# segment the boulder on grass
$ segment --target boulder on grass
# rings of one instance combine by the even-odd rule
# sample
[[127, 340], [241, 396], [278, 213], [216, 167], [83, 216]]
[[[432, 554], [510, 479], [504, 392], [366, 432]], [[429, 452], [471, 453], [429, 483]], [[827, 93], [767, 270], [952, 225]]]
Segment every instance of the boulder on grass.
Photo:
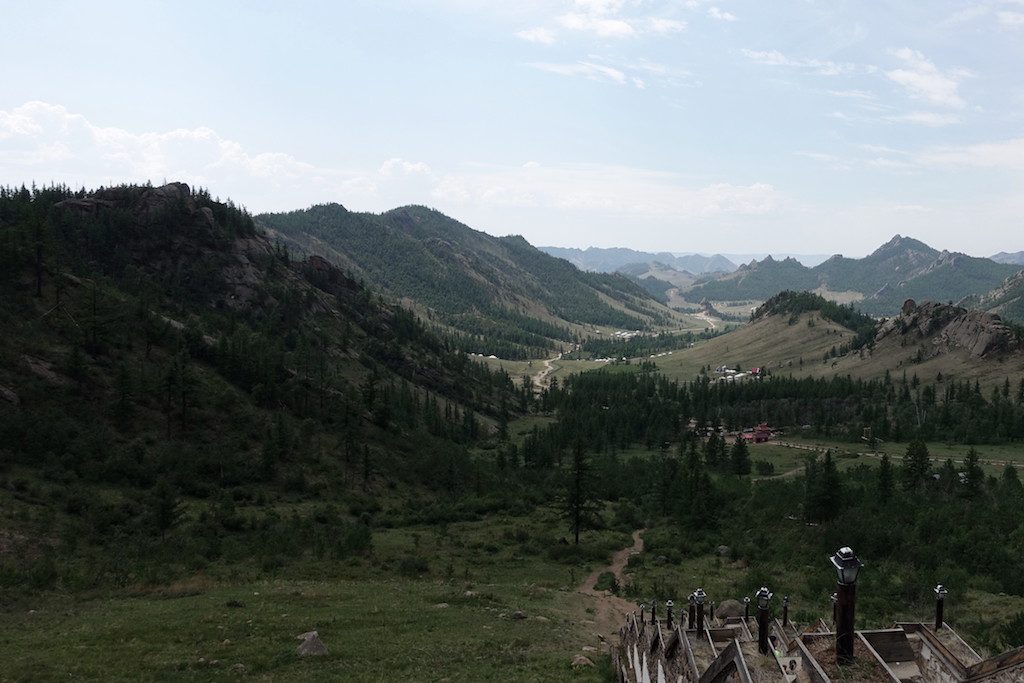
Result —
[[308, 656], [322, 656], [328, 653], [326, 646], [320, 638], [317, 631], [311, 631], [297, 636], [298, 640], [302, 641], [297, 650], [298, 655], [303, 657]]

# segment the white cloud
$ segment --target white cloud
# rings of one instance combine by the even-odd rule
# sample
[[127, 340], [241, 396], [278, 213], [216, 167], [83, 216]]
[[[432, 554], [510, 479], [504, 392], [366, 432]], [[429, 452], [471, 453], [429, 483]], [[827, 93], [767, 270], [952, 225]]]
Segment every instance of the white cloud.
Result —
[[708, 16], [714, 19], [722, 21], [731, 22], [736, 21], [737, 17], [730, 12], [722, 10], [717, 7], [713, 6], [708, 9]]
[[913, 111], [908, 113], [896, 116], [888, 116], [884, 119], [893, 122], [903, 122], [923, 125], [929, 127], [941, 127], [956, 124], [961, 122], [960, 117], [954, 114], [922, 111]]
[[833, 76], [866, 73], [871, 73], [876, 70], [874, 66], [836, 62], [828, 60], [791, 58], [776, 50], [759, 51], [747, 49], [741, 49], [742, 53], [751, 60], [756, 63], [769, 66], [782, 66], [809, 70], [819, 75]]
[[621, 19], [578, 13], [569, 13], [559, 17], [555, 20], [563, 27], [570, 30], [592, 33], [600, 37], [627, 37], [635, 35], [637, 31], [629, 22]]
[[996, 168], [1024, 171], [1024, 137], [999, 142], [952, 146], [939, 146], [928, 149], [916, 155], [915, 159], [919, 164], [930, 166]]
[[384, 176], [388, 176], [400, 174], [406, 175], [415, 174], [425, 174], [429, 175], [432, 172], [430, 166], [423, 162], [411, 162], [401, 158], [392, 158], [385, 161], [380, 167], [379, 173]]
[[892, 51], [892, 54], [904, 64], [903, 68], [886, 71], [886, 77], [906, 89], [912, 97], [937, 105], [959, 109], [963, 108], [967, 105], [957, 92], [961, 81], [972, 74], [968, 70], [960, 69], [942, 71], [920, 52], [906, 47]]
[[1002, 26], [1012, 28], [1024, 28], [1024, 13], [1013, 11], [1001, 11], [997, 13], [998, 22]]
[[726, 214], [765, 214], [777, 210], [780, 201], [774, 188], [768, 184], [737, 185], [726, 183], [715, 183], [693, 188], [682, 175], [614, 165], [563, 164], [555, 166], [479, 167], [467, 172], [451, 174], [442, 178], [434, 192], [435, 199], [460, 204], [493, 207], [538, 207], [550, 209], [607, 212], [679, 219], [688, 219]]
[[77, 186], [94, 187], [111, 183], [174, 180], [209, 186], [215, 194], [232, 195], [240, 201], [253, 201], [259, 210], [294, 208], [317, 201], [334, 200], [353, 201], [385, 208], [392, 204], [429, 196], [430, 167], [424, 163], [395, 158], [384, 161], [378, 169], [319, 167], [282, 152], [253, 152], [207, 127], [141, 132], [96, 125], [80, 114], [71, 113], [63, 106], [34, 101], [9, 110], [0, 110], [0, 183], [43, 182], [54, 180]]
[[641, 22], [648, 32], [659, 34], [677, 33], [686, 30], [687, 24], [685, 21], [661, 17], [651, 17]]
[[527, 41], [541, 44], [550, 45], [556, 43], [556, 37], [554, 32], [547, 28], [543, 27], [534, 27], [532, 28], [523, 30], [516, 33], [515, 35], [520, 38]]
[[580, 76], [590, 80], [612, 82], [618, 84], [627, 84], [627, 75], [622, 71], [612, 67], [591, 62], [580, 61], [573, 63], [531, 63], [527, 66], [540, 70], [565, 76]]
[[834, 96], [850, 99], [862, 100], [866, 101], [875, 99], [875, 96], [870, 92], [859, 90], [828, 90], [827, 93]]
[[[685, 21], [671, 17], [625, 10], [641, 4], [637, 2], [626, 2], [622, 0], [576, 0], [569, 11], [553, 17], [548, 21], [562, 30], [585, 34], [604, 39], [631, 38], [647, 34], [654, 35], [663, 35], [682, 32], [688, 27]], [[518, 32], [517, 36], [525, 40], [545, 44], [553, 44], [557, 38], [555, 32], [547, 26], [539, 26]]]

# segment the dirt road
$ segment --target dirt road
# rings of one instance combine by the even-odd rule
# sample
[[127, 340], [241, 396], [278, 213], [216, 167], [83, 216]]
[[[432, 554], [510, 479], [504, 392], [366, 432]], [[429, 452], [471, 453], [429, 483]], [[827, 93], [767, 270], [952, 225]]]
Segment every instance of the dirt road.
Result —
[[561, 353], [555, 357], [543, 361], [543, 368], [532, 376], [531, 380], [535, 390], [539, 390], [548, 386], [548, 376], [558, 369], [553, 363], [563, 357]]
[[594, 620], [596, 632], [604, 636], [611, 643], [617, 642], [618, 629], [625, 623], [626, 616], [638, 609], [635, 603], [607, 592], [595, 590], [594, 587], [602, 573], [612, 572], [621, 587], [625, 584], [624, 569], [631, 555], [642, 551], [644, 546], [642, 535], [644, 529], [634, 531], [632, 535], [633, 545], [618, 551], [613, 555], [611, 563], [596, 570], [587, 577], [578, 588], [578, 592], [585, 597], [584, 610], [592, 609], [593, 613], [587, 615]]

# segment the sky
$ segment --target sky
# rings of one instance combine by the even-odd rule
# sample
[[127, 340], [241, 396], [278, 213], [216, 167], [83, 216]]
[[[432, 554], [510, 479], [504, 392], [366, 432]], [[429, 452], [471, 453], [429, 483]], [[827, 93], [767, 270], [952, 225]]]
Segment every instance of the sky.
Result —
[[536, 245], [624, 247], [679, 252], [868, 253], [899, 232], [937, 247], [977, 255], [1024, 250], [1024, 0], [788, 0], [339, 0], [332, 2], [191, 1], [0, 2], [0, 185], [59, 182], [88, 187], [138, 181], [184, 181], [262, 213], [337, 201], [352, 210], [376, 212], [407, 204], [426, 204], [490, 234], [520, 234]]

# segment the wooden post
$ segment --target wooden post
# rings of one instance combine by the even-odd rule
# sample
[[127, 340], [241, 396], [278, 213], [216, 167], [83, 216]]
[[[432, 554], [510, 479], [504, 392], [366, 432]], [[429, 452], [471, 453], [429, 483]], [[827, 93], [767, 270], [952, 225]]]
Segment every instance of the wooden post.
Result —
[[836, 608], [837, 613], [836, 628], [836, 659], [838, 664], [844, 665], [854, 662], [855, 618], [856, 584], [838, 584]]
[[783, 629], [788, 626], [788, 615], [789, 597], [787, 594], [783, 599], [782, 622]]
[[763, 654], [767, 655], [769, 651], [769, 639], [768, 635], [769, 611], [768, 607], [762, 607], [758, 605], [758, 641], [759, 651]]
[[657, 625], [656, 608], [656, 601], [652, 601], [651, 610], [651, 614], [650, 623], [653, 625]]
[[671, 631], [674, 627], [673, 614], [673, 600], [668, 600], [666, 604], [667, 617], [666, 618], [666, 625], [667, 629]]
[[744, 597], [744, 622], [747, 622], [749, 619], [749, 609], [750, 597]]
[[691, 595], [688, 600], [687, 628], [691, 630], [695, 628], [695, 601], [692, 595]]
[[945, 597], [948, 593], [948, 591], [942, 584], [938, 584], [934, 590], [936, 597], [936, 605], [935, 628], [936, 631], [941, 630], [944, 620], [944, 601]]
[[704, 625], [704, 604], [696, 604], [696, 629], [699, 631], [703, 631]]

